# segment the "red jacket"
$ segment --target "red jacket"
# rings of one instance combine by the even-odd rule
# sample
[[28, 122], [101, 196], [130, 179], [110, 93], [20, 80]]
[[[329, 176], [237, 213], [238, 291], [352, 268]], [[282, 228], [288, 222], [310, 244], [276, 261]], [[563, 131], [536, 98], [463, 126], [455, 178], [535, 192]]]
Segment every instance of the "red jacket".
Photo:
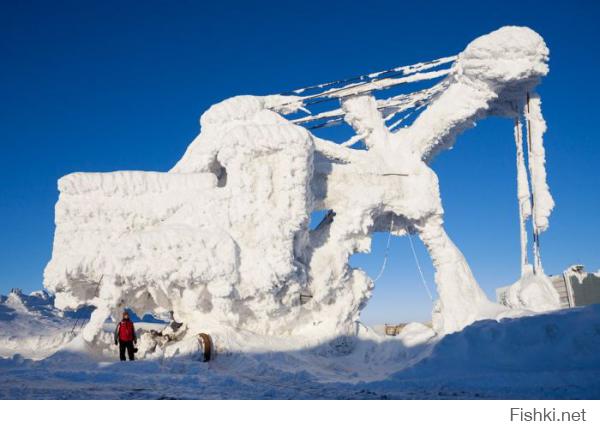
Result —
[[134, 325], [131, 320], [122, 320], [117, 326], [115, 332], [115, 341], [127, 342], [132, 341], [136, 341], [136, 335]]

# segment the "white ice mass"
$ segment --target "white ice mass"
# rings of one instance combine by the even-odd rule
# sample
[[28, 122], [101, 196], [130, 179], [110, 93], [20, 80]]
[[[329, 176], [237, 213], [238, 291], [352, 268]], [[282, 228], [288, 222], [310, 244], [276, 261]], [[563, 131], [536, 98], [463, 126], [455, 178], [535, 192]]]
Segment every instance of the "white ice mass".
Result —
[[[102, 342], [102, 323], [128, 306], [140, 315], [173, 312], [175, 320], [184, 322], [184, 340], [201, 332], [211, 333], [223, 346], [238, 332], [275, 337], [297, 335], [316, 340], [357, 334], [360, 312], [372, 294], [373, 282], [362, 270], [348, 266], [348, 258], [356, 252], [369, 252], [373, 232], [392, 230], [392, 235], [416, 234], [424, 242], [433, 262], [438, 296], [432, 318], [434, 332], [440, 335], [455, 332], [477, 320], [558, 308], [558, 297], [542, 270], [537, 236], [546, 229], [553, 202], [546, 180], [543, 134], [546, 128], [535, 87], [548, 72], [548, 49], [540, 35], [525, 27], [505, 27], [474, 40], [457, 56], [299, 90], [292, 95], [236, 96], [213, 106], [200, 117], [201, 131], [169, 173], [128, 171], [105, 173], [73, 173], [60, 179], [53, 252], [44, 274], [45, 288], [56, 295], [56, 305], [65, 310], [90, 305], [97, 307], [82, 336], [88, 342]], [[518, 194], [522, 231], [523, 279], [511, 286], [511, 309], [492, 303], [480, 289], [464, 257], [446, 233], [437, 175], [428, 165], [436, 154], [453, 146], [457, 135], [491, 114], [515, 119], [517, 150]], [[344, 122], [352, 127], [356, 136], [341, 144], [317, 137], [311, 130]], [[434, 81], [434, 85], [387, 98], [375, 98], [383, 90]], [[528, 264], [525, 222], [531, 218], [534, 235], [534, 266]], [[309, 229], [310, 214], [323, 209], [329, 214], [316, 229]], [[313, 113], [317, 101], [340, 102], [333, 110]], [[366, 150], [353, 147], [363, 141]]]

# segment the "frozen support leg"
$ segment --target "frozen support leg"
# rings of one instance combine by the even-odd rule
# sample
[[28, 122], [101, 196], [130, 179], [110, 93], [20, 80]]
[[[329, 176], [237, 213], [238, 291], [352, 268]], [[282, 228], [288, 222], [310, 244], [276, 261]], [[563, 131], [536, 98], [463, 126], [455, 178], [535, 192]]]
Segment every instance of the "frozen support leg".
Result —
[[82, 331], [83, 339], [87, 342], [94, 343], [102, 332], [104, 323], [111, 314], [114, 308], [119, 305], [120, 295], [120, 289], [115, 285], [114, 278], [105, 276], [102, 279], [99, 286], [100, 296], [93, 301], [96, 308], [92, 314], [89, 321]]
[[432, 317], [433, 328], [439, 334], [445, 334], [460, 330], [477, 319], [481, 314], [482, 308], [489, 304], [488, 299], [478, 285], [463, 255], [450, 239], [444, 229], [441, 216], [434, 216], [416, 226], [420, 238], [428, 250], [435, 268], [435, 277], [439, 299], [436, 303]]

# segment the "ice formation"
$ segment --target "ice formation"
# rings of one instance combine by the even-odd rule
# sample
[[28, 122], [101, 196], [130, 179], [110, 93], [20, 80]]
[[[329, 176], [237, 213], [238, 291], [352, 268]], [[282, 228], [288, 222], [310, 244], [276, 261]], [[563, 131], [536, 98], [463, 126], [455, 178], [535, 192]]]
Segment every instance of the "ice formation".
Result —
[[559, 295], [548, 276], [541, 273], [534, 273], [532, 265], [526, 265], [523, 272], [522, 277], [508, 288], [506, 296], [506, 303], [509, 307], [518, 309], [522, 308], [531, 310], [535, 312], [543, 312], [555, 310], [559, 307], [555, 304], [560, 301]]
[[[545, 130], [538, 96], [532, 92], [547, 71], [548, 50], [541, 36], [525, 27], [505, 27], [474, 40], [460, 55], [305, 89], [286, 95], [232, 97], [211, 107], [200, 119], [201, 133], [192, 141], [181, 160], [168, 172], [74, 173], [59, 179], [60, 198], [56, 206], [56, 229], [52, 258], [45, 271], [45, 287], [56, 295], [56, 305], [68, 309], [92, 304], [97, 308], [83, 334], [88, 342], [98, 338], [104, 320], [127, 306], [139, 314], [173, 312], [176, 320], [184, 322], [187, 333], [245, 331], [259, 335], [304, 335], [318, 337], [355, 334], [360, 312], [372, 293], [373, 283], [361, 269], [349, 267], [348, 259], [353, 253], [370, 251], [372, 233], [392, 230], [392, 235], [417, 234], [428, 250], [435, 268], [438, 299], [434, 307], [433, 326], [438, 334], [452, 333], [479, 319], [498, 316], [507, 309], [490, 302], [479, 287], [465, 259], [444, 229], [438, 178], [428, 164], [437, 153], [452, 146], [457, 136], [485, 116], [496, 115], [527, 119], [530, 145], [527, 150], [531, 192], [522, 147], [518, 157], [518, 196], [522, 224], [532, 215], [536, 235], [546, 229], [553, 203], [546, 182], [542, 136]], [[515, 307], [552, 308], [552, 299], [528, 282], [514, 287]], [[341, 144], [315, 136], [310, 124], [333, 125], [343, 121], [351, 126], [356, 136]], [[383, 99], [375, 99], [376, 91], [438, 79], [432, 87]], [[314, 101], [340, 101], [335, 109], [314, 114], [308, 110]], [[324, 209], [329, 213], [316, 229], [309, 230], [310, 213]], [[544, 280], [540, 263], [535, 262], [536, 276]], [[403, 120], [412, 113], [422, 112], [409, 124]], [[362, 141], [367, 150], [351, 148]], [[526, 236], [522, 236], [522, 249], [526, 256]]]

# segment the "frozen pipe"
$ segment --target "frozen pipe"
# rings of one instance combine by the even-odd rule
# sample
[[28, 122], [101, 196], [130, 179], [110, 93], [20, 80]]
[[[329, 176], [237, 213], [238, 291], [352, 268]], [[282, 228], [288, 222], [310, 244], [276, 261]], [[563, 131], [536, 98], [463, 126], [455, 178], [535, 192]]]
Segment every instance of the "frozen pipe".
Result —
[[543, 135], [546, 130], [546, 124], [543, 118], [541, 110], [541, 101], [539, 95], [534, 93], [530, 96], [528, 92], [527, 97], [526, 111], [528, 146], [528, 164], [530, 172], [531, 181], [532, 203], [532, 216], [534, 247], [534, 269], [535, 273], [544, 272], [541, 263], [539, 234], [547, 229], [549, 224], [549, 216], [554, 206], [554, 202], [547, 183], [545, 164], [545, 151], [543, 143]]
[[[532, 157], [531, 138], [531, 128], [529, 119], [527, 116], [527, 134], [528, 138], [527, 140], [528, 162], [531, 177], [532, 177], [531, 189], [532, 197], [531, 199], [532, 213], [533, 247], [533, 257], [534, 261], [533, 268], [533, 273], [535, 274], [539, 273], [540, 266], [539, 247], [539, 231], [535, 214], [535, 197], [536, 193], [535, 186], [535, 182], [533, 179]], [[529, 110], [529, 94], [527, 100], [527, 113]]]
[[418, 73], [404, 77], [398, 78], [384, 78], [380, 80], [356, 85], [351, 85], [344, 87], [331, 89], [319, 95], [319, 97], [331, 98], [333, 97], [338, 98], [362, 94], [369, 93], [375, 90], [381, 90], [390, 88], [394, 86], [406, 83], [416, 82], [435, 79], [446, 75], [449, 73], [450, 69], [438, 70], [440, 71], [424, 72]]
[[308, 90], [325, 88], [333, 85], [337, 85], [357, 81], [361, 82], [370, 81], [381, 79], [380, 76], [390, 74], [398, 74], [407, 75], [430, 69], [442, 65], [456, 61], [457, 56], [450, 56], [434, 60], [406, 66], [401, 66], [383, 71], [370, 73], [371, 74], [361, 75], [350, 78], [333, 81], [327, 83], [314, 85], [291, 91], [295, 94], [301, 94]]
[[519, 213], [520, 238], [521, 256], [521, 273], [523, 276], [528, 265], [527, 242], [526, 221], [531, 215], [531, 198], [528, 178], [523, 151], [522, 124], [520, 117], [515, 117], [514, 134], [516, 146], [517, 185], [517, 193]]
[[377, 80], [350, 84], [342, 87], [329, 89], [321, 93], [313, 95], [298, 98], [291, 102], [284, 103], [276, 106], [272, 106], [271, 109], [276, 110], [295, 104], [299, 103], [303, 106], [306, 106], [326, 101], [333, 98], [340, 98], [364, 94], [377, 90], [384, 90], [402, 84], [435, 79], [449, 74], [452, 68], [427, 72], [421, 72], [406, 76], [396, 78], [392, 77], [387, 77]]
[[[382, 100], [377, 100], [377, 109], [393, 111], [392, 116], [404, 111], [415, 107], [419, 107], [428, 102], [436, 95], [447, 87], [447, 84], [437, 84], [430, 88], [412, 93], [399, 95]], [[302, 125], [311, 122], [334, 118], [341, 121], [344, 114], [342, 109], [337, 108], [332, 110], [322, 112], [317, 114], [291, 120], [292, 123]]]

